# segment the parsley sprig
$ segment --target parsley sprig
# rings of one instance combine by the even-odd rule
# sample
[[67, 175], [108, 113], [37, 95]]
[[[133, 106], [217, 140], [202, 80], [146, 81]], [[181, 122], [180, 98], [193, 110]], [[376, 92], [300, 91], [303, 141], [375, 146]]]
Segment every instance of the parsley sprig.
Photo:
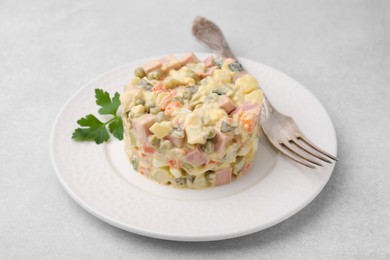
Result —
[[75, 129], [72, 135], [72, 139], [79, 141], [94, 141], [98, 144], [108, 141], [110, 137], [109, 132], [111, 132], [117, 139], [122, 140], [123, 138], [123, 123], [121, 117], [116, 114], [120, 105], [119, 93], [115, 93], [112, 99], [110, 97], [110, 93], [106, 92], [101, 89], [95, 89], [96, 104], [101, 107], [97, 112], [101, 115], [111, 115], [114, 117], [106, 122], [102, 122], [92, 114], [88, 114], [88, 115], [78, 120], [77, 123], [82, 127]]

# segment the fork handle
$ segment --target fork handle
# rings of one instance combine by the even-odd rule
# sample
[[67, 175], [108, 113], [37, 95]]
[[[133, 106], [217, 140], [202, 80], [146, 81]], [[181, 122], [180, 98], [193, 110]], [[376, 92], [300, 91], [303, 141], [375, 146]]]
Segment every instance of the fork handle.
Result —
[[[197, 40], [204, 44], [209, 48], [220, 56], [226, 58], [232, 58], [237, 60], [236, 56], [235, 56], [227, 42], [221, 30], [216, 24], [209, 20], [203, 17], [199, 16], [194, 19], [192, 29], [193, 34]], [[270, 102], [265, 94], [264, 99], [262, 112], [262, 116], [267, 116], [275, 109]]]
[[194, 19], [192, 29], [193, 34], [196, 38], [198, 40], [220, 56], [227, 58], [232, 58], [236, 59], [235, 55], [230, 48], [221, 30], [216, 24], [209, 20], [203, 17], [199, 16]]

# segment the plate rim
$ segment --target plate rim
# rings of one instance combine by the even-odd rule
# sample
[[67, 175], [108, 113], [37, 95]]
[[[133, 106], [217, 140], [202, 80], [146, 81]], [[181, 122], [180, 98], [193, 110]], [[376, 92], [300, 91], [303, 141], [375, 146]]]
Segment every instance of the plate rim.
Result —
[[[191, 241], [195, 242], [208, 241], [215, 241], [229, 239], [243, 236], [267, 229], [286, 220], [300, 211], [311, 203], [321, 192], [327, 184], [333, 173], [336, 162], [332, 164], [332, 168], [328, 177], [322, 186], [317, 189], [316, 192], [313, 192], [313, 196], [308, 198], [297, 207], [276, 219], [265, 224], [267, 225], [262, 224], [252, 228], [220, 234], [206, 235], [195, 236], [191, 234], [184, 234], [180, 235], [163, 233], [163, 232], [150, 231], [146, 229], [131, 226], [119, 220], [113, 219], [96, 210], [91, 207], [75, 194], [62, 177], [59, 169], [55, 161], [54, 154], [54, 145], [55, 131], [57, 124], [66, 108], [73, 99], [75, 97], [92, 83], [110, 74], [115, 71], [128, 67], [132, 64], [137, 63], [141, 64], [142, 62], [155, 59], [165, 55], [158, 55], [153, 57], [138, 59], [116, 67], [107, 71], [88, 81], [84, 84], [71, 95], [60, 109], [52, 125], [49, 139], [50, 141], [50, 158], [57, 177], [62, 187], [66, 192], [79, 206], [98, 219], [111, 225], [126, 231], [140, 235], [159, 239], [175, 241]], [[238, 57], [239, 60], [245, 60], [259, 64], [275, 71], [295, 82], [306, 91], [315, 99], [325, 112], [325, 114], [328, 119], [335, 138], [335, 155], [337, 156], [338, 145], [336, 131], [332, 120], [327, 111], [323, 105], [312, 92], [296, 80], [283, 72], [276, 69], [266, 64], [250, 59]], [[196, 52], [195, 55], [212, 55], [212, 53], [202, 52]], [[277, 161], [273, 167], [276, 167], [281, 158], [278, 158]], [[174, 55], [182, 55], [185, 53], [174, 53]]]

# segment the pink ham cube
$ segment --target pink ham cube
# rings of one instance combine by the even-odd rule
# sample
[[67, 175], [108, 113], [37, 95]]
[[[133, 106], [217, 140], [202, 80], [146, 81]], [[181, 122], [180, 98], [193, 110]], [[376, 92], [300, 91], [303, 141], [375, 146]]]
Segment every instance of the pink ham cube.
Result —
[[228, 168], [215, 171], [215, 186], [218, 186], [230, 183], [231, 182], [232, 172], [232, 168], [230, 167]]
[[213, 73], [217, 67], [215, 66], [207, 68], [205, 72], [202, 72], [201, 75], [203, 78], [208, 76], [212, 76], [213, 74]]
[[232, 141], [232, 136], [224, 133], [222, 133], [219, 131], [217, 131], [216, 135], [213, 140], [214, 140], [214, 146], [215, 152], [219, 153], [225, 150], [230, 142]]
[[135, 134], [135, 136], [139, 139], [144, 142], [147, 141], [148, 137], [151, 133], [149, 129], [154, 123], [155, 122], [155, 118], [154, 115], [149, 114], [145, 114], [141, 116], [132, 120], [132, 123]]
[[261, 107], [260, 104], [246, 103], [241, 107], [242, 111], [248, 113], [252, 113], [258, 115], [260, 112]]
[[220, 96], [219, 102], [219, 106], [220, 108], [225, 110], [228, 114], [233, 111], [236, 107], [235, 105], [229, 97], [225, 96]]
[[204, 63], [206, 67], [213, 67], [214, 65], [214, 57], [212, 56], [210, 56], [204, 60], [203, 63]]
[[192, 52], [187, 54], [180, 60], [181, 65], [184, 66], [190, 63], [199, 63], [200, 61]]
[[147, 74], [161, 67], [162, 65], [163, 64], [159, 61], [152, 61], [150, 62], [145, 64], [141, 67], [143, 68], [145, 73]]
[[208, 160], [207, 156], [198, 148], [189, 152], [186, 156], [186, 160], [190, 163], [195, 166], [199, 166], [206, 163]]
[[166, 137], [166, 139], [168, 139], [173, 145], [173, 146], [181, 148], [182, 147], [183, 147], [184, 142], [184, 138], [182, 138], [176, 137], [171, 134]]
[[167, 71], [171, 69], [179, 69], [181, 67], [181, 63], [177, 60], [175, 56], [171, 55], [168, 55], [158, 61], [161, 63], [162, 63], [162, 70]]

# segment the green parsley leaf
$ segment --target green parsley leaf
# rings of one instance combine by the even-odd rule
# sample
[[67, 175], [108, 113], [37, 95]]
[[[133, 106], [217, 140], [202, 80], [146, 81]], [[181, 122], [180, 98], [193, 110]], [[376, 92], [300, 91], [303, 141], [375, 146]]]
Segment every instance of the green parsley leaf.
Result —
[[104, 115], [108, 115], [110, 114], [116, 116], [117, 111], [120, 105], [120, 101], [119, 97], [120, 97], [119, 93], [115, 93], [115, 94], [111, 101], [111, 99], [109, 93], [104, 91], [101, 89], [95, 89], [96, 104], [102, 107], [98, 110], [99, 114]]
[[[77, 123], [82, 127], [75, 129], [72, 135], [72, 139], [79, 141], [94, 141], [98, 144], [108, 141], [110, 137], [109, 132], [111, 132], [117, 139], [122, 140], [123, 138], [123, 123], [121, 117], [116, 114], [120, 105], [119, 93], [115, 93], [111, 100], [109, 93], [104, 91], [101, 89], [95, 89], [96, 104], [102, 107], [98, 110], [99, 114], [106, 115], [111, 115], [115, 116], [106, 122], [102, 122], [92, 114], [89, 114], [85, 117], [78, 120]], [[108, 126], [108, 131], [107, 128], [107, 124]]]
[[90, 114], [85, 117], [86, 118], [82, 118], [76, 122], [81, 126], [86, 127], [84, 128], [77, 128], [74, 132], [72, 136], [73, 139], [79, 141], [93, 141], [93, 140], [98, 144], [103, 143], [103, 142], [108, 140], [109, 139], [109, 135], [107, 131], [104, 123], [97, 119], [94, 115]]
[[123, 138], [123, 123], [121, 118], [119, 117], [118, 117], [109, 124], [109, 130], [117, 139], [122, 140]]

